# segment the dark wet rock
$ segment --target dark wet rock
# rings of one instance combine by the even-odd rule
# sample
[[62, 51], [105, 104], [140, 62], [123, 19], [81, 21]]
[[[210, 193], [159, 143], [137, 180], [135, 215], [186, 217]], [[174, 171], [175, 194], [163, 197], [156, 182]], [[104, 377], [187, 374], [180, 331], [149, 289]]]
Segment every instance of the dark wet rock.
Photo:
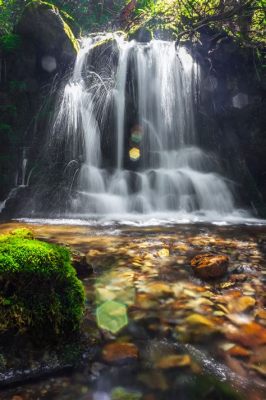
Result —
[[203, 279], [218, 278], [224, 276], [228, 269], [229, 262], [229, 258], [224, 255], [216, 255], [208, 253], [206, 254], [200, 254], [194, 257], [191, 261], [191, 266], [193, 270], [196, 275]]
[[[27, 158], [31, 161], [27, 164], [28, 172], [32, 167], [43, 151], [43, 146], [52, 111], [56, 100], [57, 92], [56, 88], [74, 63], [77, 54], [78, 44], [69, 26], [65, 21], [67, 15], [60, 14], [56, 7], [47, 3], [38, 0], [27, 4], [24, 12], [16, 27], [14, 35], [17, 39], [17, 47], [12, 51], [1, 50], [2, 62], [6, 69], [0, 84], [1, 121], [0, 128], [1, 147], [0, 156], [0, 200], [3, 201], [7, 198], [8, 194], [15, 185], [23, 185], [27, 182], [22, 182], [21, 171], [23, 147], [28, 149]], [[17, 192], [15, 200], [6, 205], [8, 209], [7, 213], [12, 215], [16, 214], [17, 210], [30, 206], [33, 197], [30, 193], [25, 201]], [[8, 129], [8, 136], [2, 129]]]
[[11, 368], [0, 372], [0, 387], [4, 387], [13, 384], [17, 384], [28, 380], [37, 379], [51, 375], [54, 375], [60, 372], [65, 372], [72, 369], [71, 364], [67, 363], [61, 362], [57, 359], [52, 359], [46, 362], [39, 361], [35, 363], [34, 367], [16, 368]]
[[[87, 59], [86, 65], [86, 69], [84, 75], [85, 82], [90, 85], [95, 76], [91, 74], [91, 70], [97, 70], [102, 67], [107, 65], [114, 70], [117, 68], [119, 57], [119, 51], [117, 43], [114, 37], [115, 34], [102, 40], [97, 42], [91, 49]], [[118, 32], [117, 35], [123, 35], [123, 33]]]
[[71, 260], [74, 267], [77, 272], [77, 276], [80, 278], [85, 278], [91, 275], [91, 274], [93, 270], [91, 264], [87, 262], [85, 254], [80, 252], [76, 250], [72, 250]]
[[232, 274], [230, 277], [230, 281], [235, 282], [242, 282], [246, 280], [247, 280], [248, 276], [245, 274]]

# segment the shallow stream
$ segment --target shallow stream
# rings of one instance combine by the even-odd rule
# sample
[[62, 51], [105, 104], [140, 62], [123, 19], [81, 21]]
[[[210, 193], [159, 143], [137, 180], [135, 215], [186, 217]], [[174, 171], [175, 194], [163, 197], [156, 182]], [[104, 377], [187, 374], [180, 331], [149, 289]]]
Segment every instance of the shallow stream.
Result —
[[[90, 275], [83, 279], [87, 295], [86, 315], [82, 328], [84, 339], [90, 348], [95, 347], [95, 356], [79, 368], [41, 380], [26, 382], [18, 387], [14, 386], [1, 390], [0, 399], [11, 400], [113, 400], [232, 399], [262, 400], [266, 398], [266, 299], [265, 295], [266, 271], [266, 225], [216, 225], [204, 223], [186, 224], [167, 223], [158, 225], [155, 220], [145, 224], [116, 222], [103, 224], [98, 223], [90, 224], [51, 220], [5, 222], [0, 225], [1, 233], [23, 226], [32, 228], [37, 238], [67, 245], [85, 254], [91, 269]], [[208, 252], [230, 256], [230, 265], [228, 274], [220, 280], [203, 282], [193, 274], [189, 262], [195, 255]], [[106, 305], [113, 320], [102, 316]]]

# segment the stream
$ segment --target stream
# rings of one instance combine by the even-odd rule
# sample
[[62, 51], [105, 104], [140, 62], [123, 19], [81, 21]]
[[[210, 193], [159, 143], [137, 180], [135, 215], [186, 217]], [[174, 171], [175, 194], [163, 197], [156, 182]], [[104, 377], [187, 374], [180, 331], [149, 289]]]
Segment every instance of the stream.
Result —
[[[22, 226], [31, 228], [37, 239], [63, 244], [85, 254], [91, 272], [82, 279], [86, 289], [87, 298], [85, 318], [82, 327], [83, 341], [91, 355], [83, 354], [83, 362], [74, 368], [65, 369], [45, 378], [26, 380], [22, 384], [3, 387], [0, 398], [4, 400], [104, 400], [233, 399], [264, 400], [266, 391], [266, 311], [265, 307], [266, 257], [266, 226], [262, 224], [237, 224], [182, 223], [150, 221], [143, 223], [137, 221], [101, 222], [96, 219], [93, 223], [75, 220], [36, 220], [2, 222], [0, 226], [1, 234]], [[194, 275], [190, 266], [191, 260], [196, 254], [211, 253], [229, 256], [229, 271], [221, 280], [203, 281]]]

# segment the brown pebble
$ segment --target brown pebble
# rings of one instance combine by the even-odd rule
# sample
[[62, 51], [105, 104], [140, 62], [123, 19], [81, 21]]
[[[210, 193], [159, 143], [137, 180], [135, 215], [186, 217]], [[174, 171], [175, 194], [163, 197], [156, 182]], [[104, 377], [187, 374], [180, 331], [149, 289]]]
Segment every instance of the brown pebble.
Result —
[[135, 359], [137, 359], [138, 355], [138, 348], [132, 343], [126, 343], [120, 342], [122, 343], [111, 343], [106, 345], [103, 350], [103, 357], [104, 361], [112, 363], [118, 362], [118, 363]]

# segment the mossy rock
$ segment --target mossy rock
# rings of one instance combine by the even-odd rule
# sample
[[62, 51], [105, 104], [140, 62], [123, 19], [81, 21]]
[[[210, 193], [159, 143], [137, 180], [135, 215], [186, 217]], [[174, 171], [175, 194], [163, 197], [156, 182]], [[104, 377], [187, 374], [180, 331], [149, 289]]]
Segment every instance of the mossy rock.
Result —
[[59, 338], [66, 337], [78, 331], [84, 308], [84, 289], [76, 274], [75, 270], [71, 264], [69, 251], [65, 248], [33, 239], [32, 232], [22, 228], [0, 237], [0, 334], [11, 332], [26, 333], [38, 340], [50, 341]]
[[22, 37], [24, 41], [28, 41], [33, 42], [41, 55], [42, 56], [51, 56], [55, 57], [57, 64], [60, 65], [68, 63], [75, 60], [79, 47], [78, 42], [70, 27], [64, 19], [57, 7], [49, 3], [38, 0], [32, 0], [27, 5], [17, 26], [16, 31]]
[[129, 40], [135, 40], [138, 42], [145, 43], [150, 42], [153, 38], [153, 34], [152, 30], [145, 26], [136, 26], [129, 31], [128, 36]]

